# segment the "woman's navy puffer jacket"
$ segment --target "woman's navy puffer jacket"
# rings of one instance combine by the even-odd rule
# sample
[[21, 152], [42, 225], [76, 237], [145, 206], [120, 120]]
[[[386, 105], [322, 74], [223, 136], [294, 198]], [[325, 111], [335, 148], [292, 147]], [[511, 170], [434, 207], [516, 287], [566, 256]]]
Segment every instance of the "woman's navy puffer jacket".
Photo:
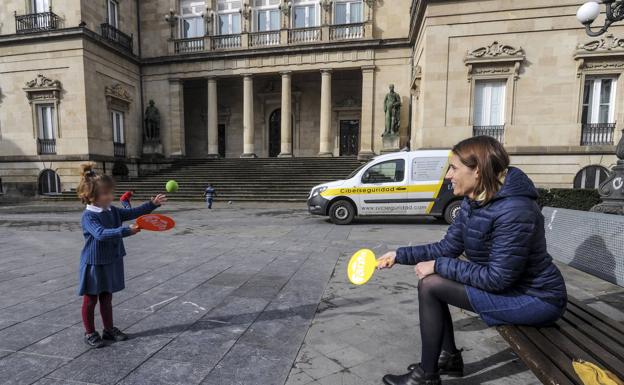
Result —
[[[502, 187], [492, 200], [483, 206], [466, 198], [462, 203], [461, 210], [454, 224], [450, 226], [444, 239], [437, 243], [419, 246], [399, 248], [397, 252], [396, 263], [413, 265], [423, 261], [435, 260], [435, 272], [443, 277], [493, 293], [526, 294], [560, 306], [566, 303], [566, 290], [563, 278], [547, 251], [544, 226], [544, 218], [536, 201], [538, 194], [532, 182], [524, 172], [514, 167], [510, 167]], [[469, 261], [457, 259], [464, 251]]]

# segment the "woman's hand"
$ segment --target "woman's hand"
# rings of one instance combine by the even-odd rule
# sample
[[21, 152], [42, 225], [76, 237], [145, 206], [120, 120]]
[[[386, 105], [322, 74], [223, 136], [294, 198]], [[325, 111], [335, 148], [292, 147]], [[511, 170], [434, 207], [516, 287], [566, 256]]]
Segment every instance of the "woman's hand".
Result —
[[415, 266], [415, 272], [419, 279], [422, 279], [426, 277], [435, 273], [435, 260], [431, 261], [421, 262]]
[[154, 197], [151, 198], [152, 203], [157, 206], [160, 206], [166, 202], [167, 202], [167, 198], [166, 195], [162, 194], [159, 194]]
[[141, 231], [141, 229], [135, 224], [133, 224], [129, 226], [131, 234], [132, 235], [134, 235]]
[[377, 259], [377, 269], [381, 270], [382, 269], [392, 268], [395, 263], [396, 257], [396, 253], [395, 251], [391, 251], [384, 254], [384, 255]]

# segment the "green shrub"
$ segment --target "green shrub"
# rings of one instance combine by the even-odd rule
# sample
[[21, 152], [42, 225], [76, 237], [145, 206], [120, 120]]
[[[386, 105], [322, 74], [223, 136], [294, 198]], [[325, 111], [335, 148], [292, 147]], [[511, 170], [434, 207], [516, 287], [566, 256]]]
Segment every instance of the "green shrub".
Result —
[[546, 206], [560, 208], [584, 211], [588, 211], [595, 205], [601, 202], [600, 196], [597, 190], [591, 189], [573, 189], [555, 188], [548, 190], [549, 189], [538, 188], [539, 195], [538, 204], [542, 207]]

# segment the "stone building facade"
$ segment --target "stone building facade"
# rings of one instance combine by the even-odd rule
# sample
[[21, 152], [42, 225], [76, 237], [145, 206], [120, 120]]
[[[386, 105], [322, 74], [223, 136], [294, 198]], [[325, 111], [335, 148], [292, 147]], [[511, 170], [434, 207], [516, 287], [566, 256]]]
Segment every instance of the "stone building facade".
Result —
[[[134, 175], [180, 158], [356, 156], [365, 159], [384, 151], [384, 98], [391, 83], [401, 97], [399, 147], [424, 148], [449, 147], [464, 137], [483, 133], [499, 137], [512, 153], [514, 163], [522, 167], [541, 185], [569, 187], [574, 184], [593, 187], [615, 160], [612, 144], [618, 140], [622, 98], [617, 86], [624, 63], [624, 43], [617, 38], [622, 29], [615, 26], [604, 39], [588, 39], [574, 17], [579, 1], [498, 0], [466, 2], [409, 0], [8, 0], [0, 3], [0, 181], [3, 193], [52, 193], [76, 187], [78, 165], [85, 160], [97, 161], [102, 171]], [[145, 137], [143, 113], [152, 100], [160, 117], [159, 141]]]

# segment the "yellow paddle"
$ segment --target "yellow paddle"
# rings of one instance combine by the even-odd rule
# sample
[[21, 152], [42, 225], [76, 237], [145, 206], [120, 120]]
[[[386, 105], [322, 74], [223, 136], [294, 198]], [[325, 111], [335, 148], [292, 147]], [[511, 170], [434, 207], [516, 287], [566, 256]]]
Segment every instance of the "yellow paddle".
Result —
[[377, 263], [375, 255], [373, 251], [368, 249], [362, 249], [353, 254], [349, 262], [347, 274], [350, 282], [356, 285], [362, 285], [369, 281], [373, 275], [377, 267]]

